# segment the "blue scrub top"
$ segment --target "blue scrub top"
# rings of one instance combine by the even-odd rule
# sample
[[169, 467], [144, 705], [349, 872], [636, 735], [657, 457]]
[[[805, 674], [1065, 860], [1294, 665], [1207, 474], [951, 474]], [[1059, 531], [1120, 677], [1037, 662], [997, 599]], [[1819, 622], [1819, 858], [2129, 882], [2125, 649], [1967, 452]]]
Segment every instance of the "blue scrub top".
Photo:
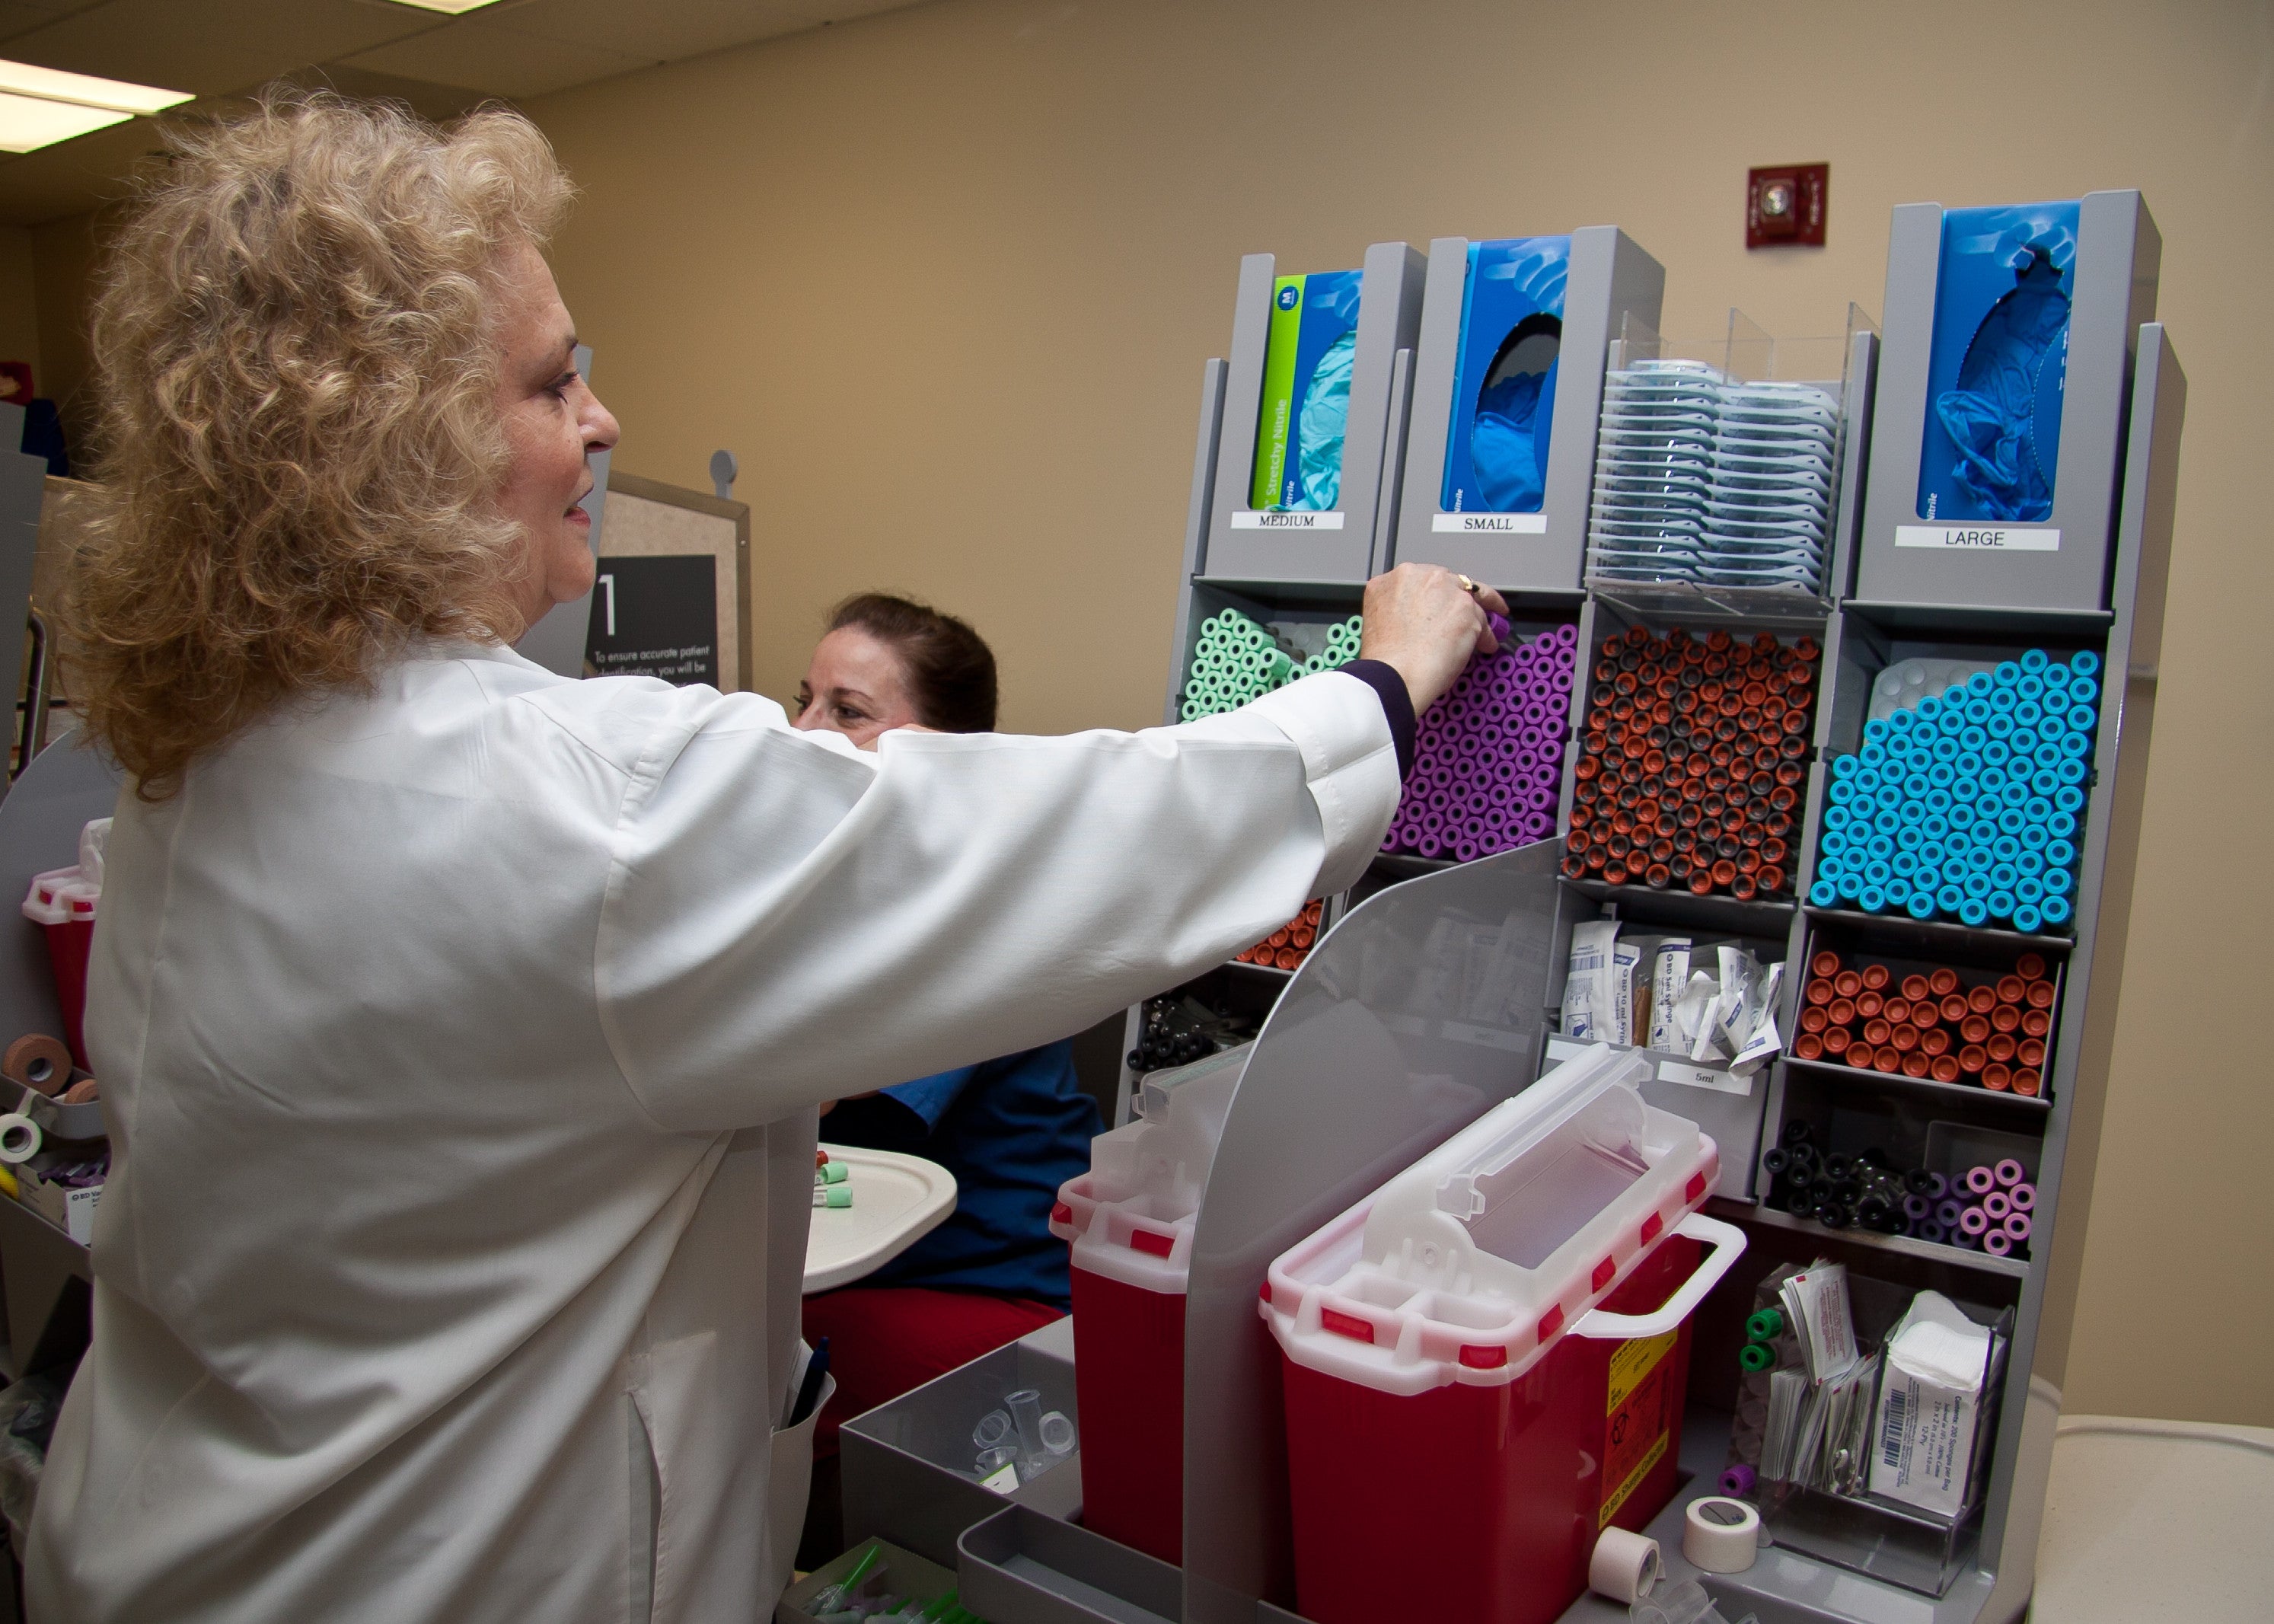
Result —
[[1088, 1170], [1090, 1141], [1103, 1127], [1096, 1104], [1079, 1087], [1070, 1039], [886, 1088], [875, 1096], [840, 1101], [822, 1122], [825, 1142], [907, 1153], [937, 1162], [953, 1172], [959, 1184], [956, 1210], [937, 1228], [860, 1283], [868, 1287], [925, 1287], [1029, 1298], [1063, 1308], [1070, 1306], [1067, 1246], [1048, 1230], [1049, 1215], [1061, 1184]]

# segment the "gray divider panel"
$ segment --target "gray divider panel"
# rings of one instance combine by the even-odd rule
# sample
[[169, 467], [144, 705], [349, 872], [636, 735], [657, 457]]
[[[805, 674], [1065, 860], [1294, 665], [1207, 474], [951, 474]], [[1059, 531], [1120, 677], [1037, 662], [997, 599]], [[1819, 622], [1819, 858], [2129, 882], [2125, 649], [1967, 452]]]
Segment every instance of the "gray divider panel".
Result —
[[1867, 461], [1873, 432], [1872, 410], [1881, 347], [1879, 335], [1866, 330], [1855, 332], [1850, 340], [1845, 387], [1841, 401], [1844, 440], [1841, 450], [1840, 490], [1833, 525], [1827, 539], [1824, 595], [1834, 602], [1850, 596], [1867, 486]]
[[1360, 582], [1369, 575], [1378, 507], [1393, 494], [1385, 491], [1382, 471], [1395, 353], [1413, 344], [1420, 319], [1424, 259], [1402, 242], [1370, 245], [1365, 259], [1338, 505], [1332, 512], [1262, 513], [1253, 509], [1250, 500], [1276, 273], [1274, 255], [1260, 254], [1242, 258], [1208, 540], [1206, 573], [1220, 577], [1301, 582]]
[[2153, 320], [2161, 238], [2137, 191], [2090, 192], [2080, 203], [2057, 472], [2050, 518], [2035, 523], [1929, 520], [1918, 512], [1919, 476], [1934, 403], [1927, 398], [1942, 261], [1944, 209], [1935, 203], [1904, 206], [1894, 210], [1889, 247], [1884, 347], [1874, 414], [1867, 505], [1854, 596], [1865, 602], [2052, 610], [2101, 610], [2108, 607], [2109, 560], [2135, 337], [2141, 324]]
[[1195, 1624], [1250, 1624], [1258, 1599], [1293, 1604], [1278, 1351], [1258, 1315], [1258, 1297], [1274, 1258], [1536, 1076], [1555, 906], [1557, 843], [1541, 842], [1391, 887], [1359, 906], [1314, 949], [1267, 1021], [1236, 1090], [1196, 1220], [1188, 1284], [1186, 1356], [1185, 1619]]
[[1445, 237], [1431, 244], [1393, 552], [1384, 563], [1412, 560], [1442, 564], [1502, 590], [1577, 591], [1581, 584], [1607, 346], [1630, 312], [1654, 330], [1660, 323], [1665, 274], [1662, 266], [1615, 226], [1585, 228], [1571, 233], [1545, 499], [1538, 514], [1447, 513], [1441, 503], [1468, 273], [1469, 238]]

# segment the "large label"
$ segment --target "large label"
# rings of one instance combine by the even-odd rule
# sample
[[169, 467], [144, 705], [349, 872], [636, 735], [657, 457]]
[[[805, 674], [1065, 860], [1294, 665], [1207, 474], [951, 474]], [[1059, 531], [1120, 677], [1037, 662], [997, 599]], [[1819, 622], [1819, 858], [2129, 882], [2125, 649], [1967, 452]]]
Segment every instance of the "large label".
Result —
[[1261, 511], [1239, 510], [1231, 513], [1230, 523], [1232, 530], [1337, 530], [1344, 529], [1345, 515], [1341, 511]]
[[1907, 525], [1896, 527], [1895, 546], [1968, 552], [2056, 552], [2059, 548], [2060, 532], [2059, 529], [1972, 525]]
[[1521, 513], [1440, 513], [1433, 516], [1433, 530], [1439, 533], [1546, 534], [1547, 516], [1542, 512]]
[[1607, 1526], [1670, 1447], [1672, 1394], [1668, 1361], [1681, 1335], [1676, 1331], [1622, 1343], [1610, 1357], [1602, 1477], [1606, 1490], [1598, 1517], [1599, 1530]]

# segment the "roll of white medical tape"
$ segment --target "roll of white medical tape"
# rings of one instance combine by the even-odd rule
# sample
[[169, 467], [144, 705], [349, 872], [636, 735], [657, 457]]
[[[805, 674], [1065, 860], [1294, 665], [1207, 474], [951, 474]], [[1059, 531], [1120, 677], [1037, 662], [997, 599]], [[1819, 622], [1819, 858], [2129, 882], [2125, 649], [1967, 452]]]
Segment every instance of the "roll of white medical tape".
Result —
[[1720, 1574], [1741, 1572], [1751, 1567], [1758, 1554], [1761, 1519], [1753, 1507], [1743, 1500], [1723, 1496], [1708, 1496], [1690, 1502], [1685, 1511], [1683, 1553], [1692, 1565], [1706, 1572]]
[[41, 1131], [36, 1123], [23, 1114], [11, 1112], [0, 1116], [0, 1163], [17, 1164], [27, 1161], [40, 1150], [42, 1141]]
[[1628, 1605], [1649, 1595], [1662, 1571], [1660, 1552], [1657, 1542], [1642, 1535], [1616, 1528], [1608, 1528], [1598, 1538], [1590, 1562], [1589, 1585], [1595, 1592]]

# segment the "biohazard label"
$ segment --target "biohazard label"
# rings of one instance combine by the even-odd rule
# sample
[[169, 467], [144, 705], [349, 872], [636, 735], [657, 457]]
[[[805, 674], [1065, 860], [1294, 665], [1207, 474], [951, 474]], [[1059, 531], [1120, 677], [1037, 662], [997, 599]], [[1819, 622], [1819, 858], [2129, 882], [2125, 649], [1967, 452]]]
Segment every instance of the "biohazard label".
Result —
[[1678, 1341], [1678, 1331], [1622, 1343], [1610, 1357], [1602, 1480], [1606, 1490], [1598, 1517], [1599, 1530], [1607, 1525], [1669, 1448], [1671, 1393], [1667, 1360]]

